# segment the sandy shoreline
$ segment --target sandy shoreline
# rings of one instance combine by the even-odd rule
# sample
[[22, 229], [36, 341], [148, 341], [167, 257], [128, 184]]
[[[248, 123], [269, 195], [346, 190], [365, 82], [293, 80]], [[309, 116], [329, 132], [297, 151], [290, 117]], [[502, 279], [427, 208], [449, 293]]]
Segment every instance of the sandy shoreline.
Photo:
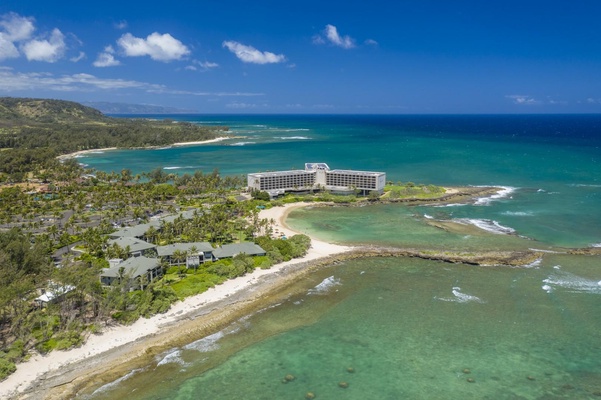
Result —
[[[194, 324], [194, 330], [198, 331], [199, 325], [207, 329], [225, 320], [231, 320], [231, 314], [238, 312], [244, 314], [245, 306], [262, 299], [261, 293], [268, 293], [276, 288], [290, 283], [286, 275], [292, 275], [317, 260], [352, 250], [352, 247], [336, 245], [312, 239], [312, 246], [305, 257], [278, 264], [267, 270], [256, 270], [251, 274], [228, 281], [211, 289], [204, 293], [186, 299], [173, 305], [167, 313], [158, 315], [148, 319], [141, 319], [130, 326], [118, 326], [105, 329], [101, 335], [91, 335], [83, 346], [66, 351], [55, 351], [45, 356], [36, 355], [26, 362], [19, 364], [16, 371], [0, 384], [0, 398], [67, 398], [60, 394], [82, 380], [89, 384], [89, 378], [95, 377], [102, 371], [111, 371], [115, 373], [124, 364], [152, 351], [155, 347], [180, 340], [187, 335], [184, 320]], [[294, 209], [308, 205], [310, 203], [297, 203], [260, 211], [260, 218], [274, 219], [274, 228], [288, 236], [295, 234], [285, 223], [286, 216]], [[50, 394], [53, 387], [61, 386], [59, 393]]]
[[[83, 150], [71, 153], [58, 156], [57, 159], [64, 160], [72, 158], [76, 158], [83, 155], [92, 153], [108, 151], [114, 150], [118, 150], [121, 148], [113, 147], [108, 148], [94, 149]], [[165, 147], [175, 147], [190, 146], [207, 144], [219, 142], [225, 140], [230, 139], [229, 135], [222, 137], [218, 137], [214, 139], [206, 140], [202, 141], [180, 142], [164, 146]], [[150, 149], [157, 147], [152, 146], [146, 148]], [[127, 148], [122, 148], [120, 149], [124, 150]]]

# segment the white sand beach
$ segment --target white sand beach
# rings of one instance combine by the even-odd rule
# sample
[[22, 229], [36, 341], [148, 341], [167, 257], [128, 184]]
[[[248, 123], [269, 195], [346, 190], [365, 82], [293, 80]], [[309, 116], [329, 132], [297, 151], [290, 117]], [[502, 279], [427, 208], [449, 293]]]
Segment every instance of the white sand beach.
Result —
[[[230, 280], [199, 295], [188, 298], [173, 305], [167, 313], [157, 315], [148, 319], [141, 319], [129, 326], [118, 326], [105, 329], [101, 335], [91, 335], [82, 347], [64, 351], [54, 351], [47, 355], [34, 355], [27, 361], [18, 365], [17, 371], [0, 384], [0, 398], [41, 398], [39, 392], [30, 393], [27, 389], [34, 385], [45, 374], [57, 376], [71, 364], [85, 360], [91, 361], [112, 350], [127, 344], [132, 344], [130, 352], [140, 352], [139, 347], [148, 339], [167, 330], [173, 330], [176, 335], [178, 327], [176, 322], [185, 320], [190, 315], [204, 308], [209, 309], [211, 305], [232, 295], [250, 290], [257, 282], [259, 278], [270, 275], [276, 275], [286, 267], [349, 251], [353, 247], [335, 245], [313, 239], [311, 248], [305, 257], [278, 264], [267, 270], [258, 269], [248, 275]], [[260, 211], [260, 217], [275, 220], [274, 228], [288, 236], [295, 234], [285, 223], [285, 218], [291, 210], [308, 205], [308, 203], [298, 203]], [[130, 359], [137, 354], [130, 354]], [[272, 284], [278, 284], [275, 279]]]
[[[119, 148], [115, 147], [108, 147], [110, 148], [93, 149], [83, 150], [71, 153], [58, 156], [57, 159], [64, 160], [81, 156], [87, 154], [107, 151], [116, 150]], [[200, 145], [214, 143], [232, 138], [228, 136], [223, 137], [218, 137], [213, 139], [201, 141], [181, 142], [171, 144], [165, 147], [176, 147], [187, 146]], [[156, 147], [147, 147], [151, 149]]]

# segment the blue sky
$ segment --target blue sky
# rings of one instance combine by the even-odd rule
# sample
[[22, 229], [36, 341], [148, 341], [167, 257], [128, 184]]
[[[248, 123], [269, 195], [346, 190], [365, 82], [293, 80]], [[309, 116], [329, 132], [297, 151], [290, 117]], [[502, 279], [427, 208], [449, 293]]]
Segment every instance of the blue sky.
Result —
[[557, 113], [601, 112], [601, 2], [596, 0], [573, 1], [435, 1], [431, 0], [261, 1], [200, 0], [157, 3], [109, 0], [98, 2], [3, 0], [0, 4], [0, 96], [57, 98], [78, 101], [103, 101], [170, 106], [208, 113]]

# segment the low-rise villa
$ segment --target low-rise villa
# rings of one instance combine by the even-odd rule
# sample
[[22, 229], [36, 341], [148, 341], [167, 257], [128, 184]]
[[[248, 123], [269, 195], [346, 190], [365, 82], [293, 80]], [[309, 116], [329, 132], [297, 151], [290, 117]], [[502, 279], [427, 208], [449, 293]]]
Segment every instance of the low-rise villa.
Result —
[[382, 172], [347, 170], [333, 170], [325, 163], [305, 163], [305, 170], [296, 170], [253, 173], [247, 175], [247, 184], [249, 189], [268, 192], [271, 198], [288, 192], [302, 192], [312, 190], [325, 190], [338, 193], [351, 193], [358, 191], [363, 194], [367, 194], [373, 191], [382, 192], [386, 182], [386, 174]]
[[103, 271], [100, 276], [101, 284], [109, 286], [115, 282], [119, 282], [122, 278], [127, 277], [138, 282], [139, 286], [144, 284], [143, 279], [145, 277], [147, 282], [151, 282], [158, 278], [162, 277], [163, 273], [159, 258], [150, 258], [142, 256], [138, 257], [133, 257], [112, 266], [104, 270]]
[[266, 255], [266, 251], [258, 245], [254, 243], [250, 242], [242, 242], [240, 243], [235, 243], [222, 245], [221, 247], [215, 249], [213, 253], [215, 259], [218, 260], [224, 258], [232, 258], [239, 254], [243, 253], [252, 256], [262, 256]]
[[158, 256], [163, 260], [169, 263], [169, 265], [181, 265], [186, 264], [187, 268], [198, 267], [198, 265], [207, 261], [212, 261], [214, 249], [209, 242], [196, 242], [192, 243], [176, 243], [163, 246], [159, 246], [156, 248]]

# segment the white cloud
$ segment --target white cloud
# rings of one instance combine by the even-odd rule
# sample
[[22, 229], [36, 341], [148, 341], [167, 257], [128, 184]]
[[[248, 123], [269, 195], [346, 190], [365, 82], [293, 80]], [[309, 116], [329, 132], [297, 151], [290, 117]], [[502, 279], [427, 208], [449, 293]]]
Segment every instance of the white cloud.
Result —
[[9, 13], [2, 16], [0, 20], [0, 25], [3, 29], [6, 40], [13, 42], [23, 41], [31, 38], [35, 28], [33, 23], [34, 19], [30, 17], [22, 17], [15, 13]]
[[266, 51], [262, 52], [251, 46], [249, 46], [233, 41], [224, 41], [222, 45], [228, 49], [231, 52], [235, 54], [237, 58], [246, 63], [264, 64], [275, 63], [280, 63], [286, 61], [286, 57], [282, 54], [277, 55]]
[[37, 39], [28, 41], [22, 46], [22, 50], [29, 61], [43, 61], [52, 63], [63, 57], [66, 50], [66, 45], [64, 39], [65, 38], [61, 31], [55, 28], [48, 39], [39, 40]]
[[324, 44], [329, 42], [330, 44], [346, 49], [350, 49], [355, 47], [354, 39], [347, 35], [341, 36], [338, 32], [337, 28], [333, 25], [327, 24], [324, 30], [321, 35], [317, 35], [313, 37], [313, 44]]
[[162, 85], [131, 80], [117, 79], [103, 79], [90, 74], [80, 73], [79, 74], [56, 76], [50, 73], [18, 73], [7, 67], [0, 67], [0, 93], [7, 93], [21, 91], [35, 91], [82, 92], [94, 92], [100, 90], [126, 90], [131, 89], [144, 91], [148, 93], [180, 95], [185, 96], [243, 97], [263, 96], [263, 93], [234, 92], [200, 92], [175, 90]]
[[86, 54], [84, 52], [80, 51], [78, 56], [77, 56], [70, 58], [70, 61], [74, 62], [78, 62], [85, 58], [86, 58]]
[[504, 97], [511, 99], [514, 103], [514, 104], [521, 105], [534, 105], [539, 104], [541, 103], [530, 96], [526, 95], [508, 95]]
[[119, 60], [115, 59], [114, 54], [115, 52], [113, 47], [109, 45], [105, 48], [103, 52], [99, 53], [97, 59], [92, 63], [96, 67], [106, 67], [117, 66], [121, 64]]
[[198, 71], [200, 67], [202, 72], [205, 72], [215, 68], [219, 67], [219, 64], [213, 62], [205, 61], [204, 62], [196, 60], [193, 60], [191, 65], [187, 66], [183, 69], [193, 71]]
[[174, 60], [179, 60], [191, 53], [190, 50], [180, 41], [169, 34], [161, 34], [154, 32], [145, 39], [135, 37], [129, 33], [124, 34], [117, 42], [124, 52], [126, 56], [136, 57], [137, 56], [149, 56], [154, 60], [166, 62]]
[[18, 58], [20, 53], [15, 43], [29, 39], [35, 30], [33, 23], [33, 18], [22, 17], [15, 13], [10, 13], [0, 16], [0, 61], [10, 58]]
[[18, 58], [20, 55], [18, 50], [11, 40], [9, 40], [4, 33], [0, 32], [0, 61], [10, 58]]
[[376, 46], [378, 46], [379, 43], [376, 41], [372, 39], [368, 39], [363, 42], [367, 45]]
[[126, 28], [127, 28], [128, 24], [127, 21], [123, 20], [115, 23], [114, 24], [115, 29], [122, 30]]

